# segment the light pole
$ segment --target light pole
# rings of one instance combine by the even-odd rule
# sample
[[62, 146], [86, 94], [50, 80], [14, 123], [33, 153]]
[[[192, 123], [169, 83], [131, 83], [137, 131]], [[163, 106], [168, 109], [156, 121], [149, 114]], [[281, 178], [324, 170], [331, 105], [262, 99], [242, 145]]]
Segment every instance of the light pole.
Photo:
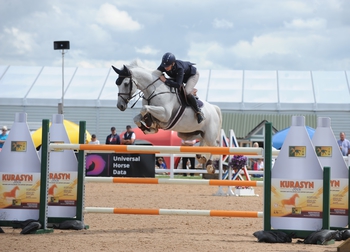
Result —
[[63, 114], [64, 102], [64, 54], [65, 54], [64, 50], [66, 49], [66, 50], [70, 49], [70, 42], [68, 41], [54, 41], [54, 50], [62, 50], [62, 94], [61, 103], [58, 104], [58, 114]]

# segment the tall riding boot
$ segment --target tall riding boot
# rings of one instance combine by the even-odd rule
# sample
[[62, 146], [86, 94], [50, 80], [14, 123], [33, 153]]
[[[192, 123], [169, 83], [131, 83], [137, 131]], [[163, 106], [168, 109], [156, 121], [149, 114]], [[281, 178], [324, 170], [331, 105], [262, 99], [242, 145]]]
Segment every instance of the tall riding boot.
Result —
[[197, 120], [198, 124], [202, 122], [204, 119], [202, 115], [201, 111], [198, 107], [198, 106], [197, 102], [195, 98], [192, 94], [188, 94], [190, 95], [187, 95], [187, 100], [190, 105], [196, 114], [197, 118]]

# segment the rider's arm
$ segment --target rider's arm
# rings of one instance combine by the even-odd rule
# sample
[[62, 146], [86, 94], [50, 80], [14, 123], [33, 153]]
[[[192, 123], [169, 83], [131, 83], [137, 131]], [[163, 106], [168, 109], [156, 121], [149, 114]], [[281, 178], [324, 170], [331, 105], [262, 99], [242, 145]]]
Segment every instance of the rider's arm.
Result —
[[173, 79], [167, 79], [165, 82], [165, 84], [171, 87], [178, 88], [182, 85], [183, 81], [184, 73], [184, 69], [182, 68], [178, 68], [177, 71], [176, 75], [176, 79], [175, 80]]

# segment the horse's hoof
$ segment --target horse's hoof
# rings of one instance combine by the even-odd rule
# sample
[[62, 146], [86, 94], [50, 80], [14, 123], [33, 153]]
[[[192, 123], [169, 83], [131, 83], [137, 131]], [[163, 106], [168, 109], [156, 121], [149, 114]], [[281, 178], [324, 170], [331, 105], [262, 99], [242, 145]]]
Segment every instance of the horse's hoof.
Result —
[[149, 113], [147, 113], [143, 118], [144, 120], [144, 124], [145, 122], [146, 127], [151, 127], [153, 122], [152, 115]]
[[141, 125], [139, 128], [144, 132], [145, 131], [150, 131], [150, 130], [145, 123], [146, 122], [140, 121]]
[[203, 156], [198, 157], [200, 158], [197, 157], [198, 162], [201, 164], [205, 164], [207, 161], [207, 159]]
[[215, 169], [213, 165], [207, 165], [206, 168], [208, 173], [210, 174], [214, 174], [215, 173]]

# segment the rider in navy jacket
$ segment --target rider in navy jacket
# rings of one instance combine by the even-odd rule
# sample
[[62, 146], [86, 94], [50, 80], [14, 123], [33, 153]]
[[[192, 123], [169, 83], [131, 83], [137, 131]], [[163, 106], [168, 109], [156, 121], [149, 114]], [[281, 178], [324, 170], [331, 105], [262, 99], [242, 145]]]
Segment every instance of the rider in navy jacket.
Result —
[[201, 111], [198, 106], [195, 98], [193, 95], [193, 91], [194, 87], [197, 83], [199, 76], [199, 74], [193, 63], [186, 61], [176, 60], [175, 56], [171, 53], [167, 53], [163, 55], [163, 56], [161, 65], [156, 69], [162, 72], [164, 72], [173, 79], [167, 79], [162, 75], [159, 79], [167, 85], [171, 87], [178, 88], [184, 83], [186, 84], [185, 89], [187, 97], [187, 100], [197, 115], [197, 120], [200, 124], [204, 119], [202, 115]]

